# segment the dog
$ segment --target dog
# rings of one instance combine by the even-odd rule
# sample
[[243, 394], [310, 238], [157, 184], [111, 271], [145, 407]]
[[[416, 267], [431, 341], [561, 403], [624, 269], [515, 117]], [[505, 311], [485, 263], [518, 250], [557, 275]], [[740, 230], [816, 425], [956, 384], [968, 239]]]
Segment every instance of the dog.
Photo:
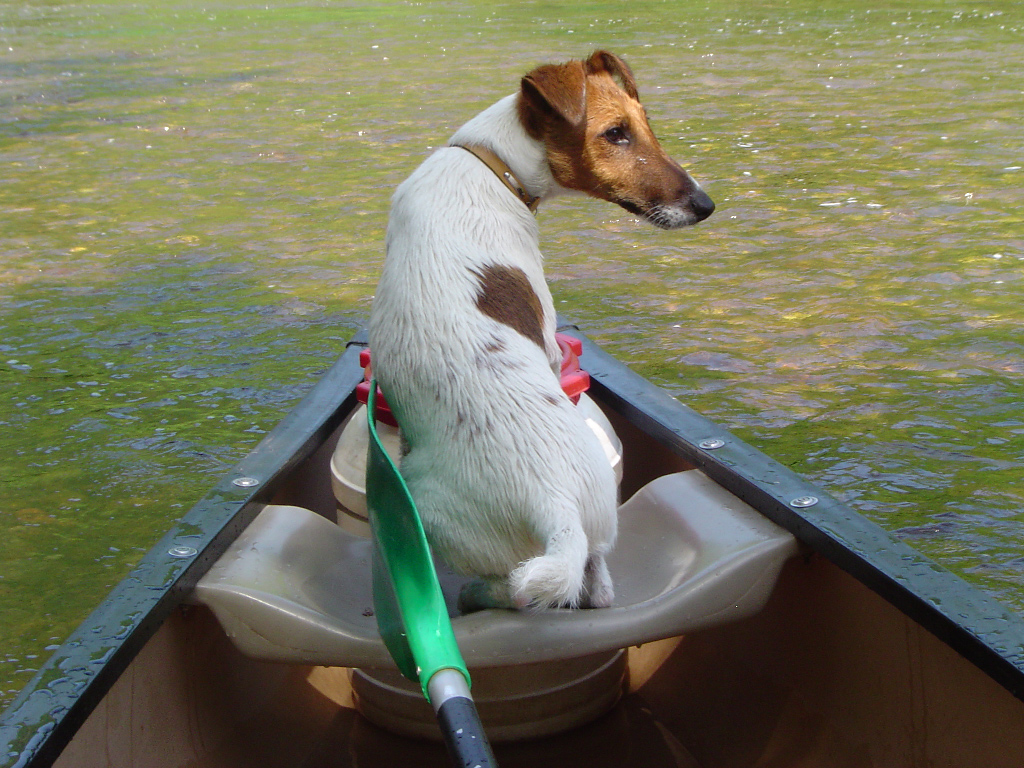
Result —
[[608, 607], [615, 594], [604, 557], [614, 545], [617, 527], [617, 486], [604, 450], [559, 385], [560, 354], [555, 338], [555, 310], [545, 279], [534, 210], [538, 202], [566, 192], [582, 193], [615, 203], [665, 230], [695, 224], [711, 214], [715, 204], [687, 172], [665, 154], [651, 130], [630, 68], [614, 54], [599, 50], [585, 60], [537, 67], [522, 78], [519, 91], [501, 100], [465, 124], [398, 187], [392, 200], [386, 239], [386, 257], [372, 307], [369, 331], [374, 373], [400, 425], [403, 442], [400, 470], [418, 507], [431, 548], [457, 573], [478, 577], [459, 595], [462, 611], [486, 608]]

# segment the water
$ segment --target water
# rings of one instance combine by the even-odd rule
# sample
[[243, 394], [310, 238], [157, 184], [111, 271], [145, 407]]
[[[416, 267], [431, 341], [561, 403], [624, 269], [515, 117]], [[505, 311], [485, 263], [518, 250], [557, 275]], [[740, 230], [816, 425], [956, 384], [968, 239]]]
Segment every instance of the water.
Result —
[[559, 309], [639, 371], [1003, 601], [1024, 611], [1021, 471], [1024, 458], [1022, 319], [1024, 74], [1024, 8], [1014, 1], [907, 0], [888, 8], [829, 0], [752, 3], [378, 3], [371, 6], [337, 3], [75, 3], [0, 1], [0, 703], [8, 701], [46, 655], [177, 518], [311, 387], [369, 312], [391, 189], [463, 121], [512, 89], [530, 66], [607, 47], [631, 61], [657, 133], [719, 203], [717, 214], [694, 230], [656, 232], [606, 203], [576, 199], [551, 202], [539, 213], [550, 278]]

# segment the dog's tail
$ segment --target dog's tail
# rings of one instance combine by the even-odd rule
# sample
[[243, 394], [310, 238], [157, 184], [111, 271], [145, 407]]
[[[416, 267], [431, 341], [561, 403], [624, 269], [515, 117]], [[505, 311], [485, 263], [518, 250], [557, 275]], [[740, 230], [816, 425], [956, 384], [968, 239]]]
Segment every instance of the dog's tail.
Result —
[[577, 523], [558, 531], [548, 539], [545, 554], [525, 561], [510, 574], [509, 588], [515, 605], [520, 608], [579, 607], [584, 590], [585, 570], [588, 559], [588, 540], [581, 526]]

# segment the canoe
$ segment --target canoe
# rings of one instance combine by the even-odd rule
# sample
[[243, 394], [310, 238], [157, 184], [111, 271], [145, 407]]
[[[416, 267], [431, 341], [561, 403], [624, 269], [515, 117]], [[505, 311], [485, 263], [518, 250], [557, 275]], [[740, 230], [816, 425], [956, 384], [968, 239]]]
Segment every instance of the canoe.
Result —
[[[1000, 604], [933, 563], [846, 506], [632, 372], [570, 326], [562, 330], [579, 340], [579, 360], [590, 375], [589, 398], [622, 450], [622, 533], [611, 566], [618, 593], [612, 609], [538, 612], [486, 611], [452, 619], [500, 765], [621, 766], [1024, 766], [1024, 622]], [[339, 526], [336, 456], [355, 422], [365, 335], [360, 335], [299, 405], [177, 524], [45, 664], [0, 720], [3, 765], [24, 767], [443, 766], [448, 761], [394, 672], [373, 629], [364, 541], [352, 520]]]

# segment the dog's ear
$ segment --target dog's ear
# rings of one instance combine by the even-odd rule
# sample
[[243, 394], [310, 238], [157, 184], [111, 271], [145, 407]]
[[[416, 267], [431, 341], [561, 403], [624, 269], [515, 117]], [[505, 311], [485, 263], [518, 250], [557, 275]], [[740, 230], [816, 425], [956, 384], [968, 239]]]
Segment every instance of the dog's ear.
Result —
[[607, 51], [599, 50], [594, 52], [585, 63], [585, 71], [587, 75], [606, 72], [619, 82], [624, 91], [632, 98], [639, 101], [639, 97], [635, 79], [631, 69], [622, 59]]
[[565, 64], [541, 66], [525, 75], [521, 82], [522, 105], [531, 113], [533, 118], [527, 122], [532, 133], [539, 133], [540, 126], [537, 116], [558, 116], [573, 126], [579, 126], [585, 118], [585, 72], [584, 63], [579, 61], [571, 61]]

